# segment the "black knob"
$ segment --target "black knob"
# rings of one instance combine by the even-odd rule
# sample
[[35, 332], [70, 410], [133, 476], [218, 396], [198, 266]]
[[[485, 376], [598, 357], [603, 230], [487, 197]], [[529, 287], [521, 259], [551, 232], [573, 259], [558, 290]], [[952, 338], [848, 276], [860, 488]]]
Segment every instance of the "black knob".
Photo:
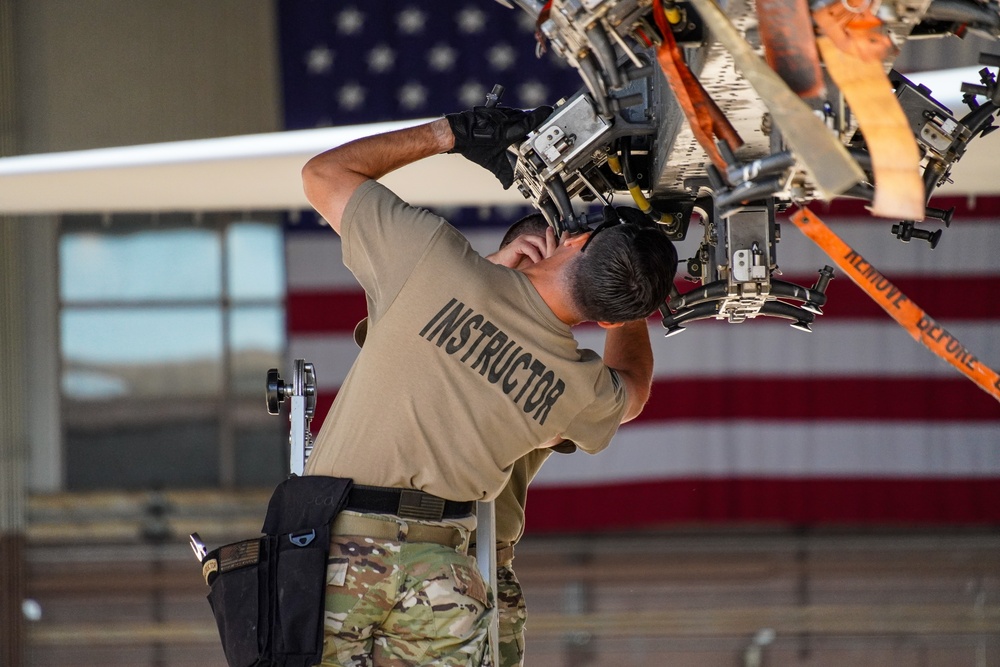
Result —
[[834, 278], [834, 270], [832, 266], [826, 265], [819, 271], [819, 277], [816, 283], [811, 289], [824, 295], [825, 293], [830, 281]]
[[279, 414], [279, 406], [283, 401], [285, 396], [284, 394], [286, 387], [285, 383], [281, 380], [277, 369], [269, 369], [267, 373], [266, 390], [266, 400], [267, 410], [269, 414], [275, 415]]
[[901, 221], [900, 223], [892, 225], [891, 230], [894, 235], [900, 240], [907, 243], [914, 238], [928, 241], [932, 249], [936, 247], [942, 234], [942, 230], [937, 230], [933, 232], [915, 227], [914, 221]]
[[937, 208], [927, 207], [926, 210], [926, 216], [932, 218], [940, 220], [944, 223], [945, 227], [950, 227], [956, 207], [952, 207], [946, 210]]

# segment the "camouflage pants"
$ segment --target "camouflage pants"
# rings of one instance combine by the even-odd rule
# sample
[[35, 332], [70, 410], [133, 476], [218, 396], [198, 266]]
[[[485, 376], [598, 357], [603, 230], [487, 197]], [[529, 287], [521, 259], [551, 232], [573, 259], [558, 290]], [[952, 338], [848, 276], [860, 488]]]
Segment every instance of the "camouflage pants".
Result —
[[335, 536], [331, 541], [325, 602], [323, 667], [408, 667], [422, 665], [453, 667], [478, 667], [484, 663], [490, 612], [486, 586], [472, 559], [453, 548], [431, 543], [411, 543], [353, 536]]
[[499, 667], [522, 667], [524, 653], [524, 629], [526, 618], [526, 609], [521, 587], [511, 565], [499, 566], [497, 572], [497, 609], [499, 613]]

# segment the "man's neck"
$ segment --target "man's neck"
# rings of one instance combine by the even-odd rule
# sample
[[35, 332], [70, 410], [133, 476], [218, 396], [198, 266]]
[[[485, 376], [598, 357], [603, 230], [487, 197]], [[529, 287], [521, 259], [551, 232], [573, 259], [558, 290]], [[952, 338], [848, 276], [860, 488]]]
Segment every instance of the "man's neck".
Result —
[[548, 258], [526, 268], [521, 271], [529, 280], [543, 301], [558, 319], [569, 326], [574, 326], [582, 321], [568, 297], [562, 267], [564, 263], [556, 261], [549, 261], [555, 258]]

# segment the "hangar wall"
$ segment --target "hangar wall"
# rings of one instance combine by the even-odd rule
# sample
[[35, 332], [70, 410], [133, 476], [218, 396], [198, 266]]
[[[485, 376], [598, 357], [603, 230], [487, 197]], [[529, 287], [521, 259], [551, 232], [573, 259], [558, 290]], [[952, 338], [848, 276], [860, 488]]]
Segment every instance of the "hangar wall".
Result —
[[[273, 2], [269, 0], [178, 0], [135, 3], [125, 0], [0, 0], [0, 156], [49, 152], [272, 131], [280, 129], [281, 117], [276, 68]], [[0, 644], [5, 647], [0, 664], [21, 664], [22, 554], [25, 487], [35, 491], [58, 491], [63, 480], [58, 381], [58, 286], [55, 218], [0, 219], [0, 286], [0, 321], [4, 322], [0, 344], [4, 382], [0, 384], [1, 416], [0, 451], [3, 473], [0, 483], [0, 546], [4, 556], [0, 588]]]
[[[5, 154], [30, 154], [277, 131], [282, 126], [274, 26], [274, 4], [269, 0], [219, 0], [209, 3], [181, 0], [136, 3], [125, 0], [6, 0], [8, 90], [2, 92], [9, 119], [5, 126]], [[59, 414], [58, 367], [58, 303], [55, 219], [47, 216], [24, 219], [32, 231], [1, 247], [0, 252], [27, 259], [21, 265], [32, 296], [21, 313], [5, 309], [2, 316], [28, 324], [22, 348], [9, 352], [27, 372], [26, 394], [29, 445], [28, 486], [35, 491], [57, 491], [63, 481], [59, 423], [50, 416]]]
[[[4, 17], [13, 16], [13, 66], [17, 81], [0, 95], [17, 117], [2, 129], [14, 128], [0, 152], [34, 153], [271, 131], [281, 128], [271, 0], [147, 0], [136, 3], [119, 0], [0, 0]], [[10, 339], [0, 341], [5, 381], [0, 384], [0, 408], [27, 415], [20, 425], [0, 409], [0, 440], [18, 457], [17, 438], [28, 439], [28, 484], [35, 491], [57, 490], [61, 484], [59, 448], [57, 276], [55, 219], [33, 218], [15, 222], [18, 233], [5, 233], [0, 244], [0, 284], [20, 298], [0, 299], [0, 321], [20, 324], [27, 329], [18, 348], [10, 348]], [[534, 571], [530, 544], [522, 562], [526, 582], [536, 582], [534, 641], [564, 642], [579, 660], [563, 664], [598, 664], [582, 656], [581, 633], [564, 631], [551, 609], [570, 608], [589, 590], [574, 580], [559, 589], [550, 579], [551, 559], [543, 547], [536, 547]], [[967, 614], [966, 596], [995, 600], [996, 568], [993, 560], [962, 554], [937, 561], [920, 554], [911, 559], [919, 573], [935, 571], [939, 562], [967, 564], [966, 569], [935, 587], [920, 579], [905, 593], [924, 606], [918, 622], [938, 611], [926, 601], [939, 591], [952, 596], [955, 613]], [[996, 649], [995, 633], [980, 630], [995, 627], [995, 609], [990, 606], [958, 631], [963, 643], [948, 636], [909, 648], [921, 654], [906, 664], [959, 664], [948, 655], [933, 657], [956, 645], [972, 657], [962, 664], [986, 664]], [[108, 558], [115, 581], [159, 584], [170, 579], [147, 576], [151, 561], [190, 580], [191, 557], [185, 545], [172, 545], [164, 567], [159, 552], [141, 544], [143, 559], [138, 577], [122, 578], [118, 549]], [[747, 561], [741, 552], [713, 571], [699, 554], [690, 559], [684, 586], [693, 587], [715, 579], [731, 584]], [[35, 630], [36, 655], [59, 642], [59, 623], [71, 624], [96, 609], [112, 608], [103, 590], [91, 607], [65, 605], [64, 617], [47, 618], [57, 624]], [[202, 633], [192, 653], [203, 665], [206, 645], [219, 652], [214, 630], [199, 619], [187, 626]], [[652, 620], [693, 617], [688, 588], [664, 597], [687, 607]], [[805, 625], [800, 634], [777, 646], [792, 663], [789, 652], [809, 644], [811, 626]], [[761, 580], [801, 567], [797, 559], [790, 567], [750, 564]], [[885, 571], [898, 578], [899, 547], [895, 540], [886, 548]], [[559, 652], [539, 643], [528, 651], [548, 664], [558, 664]], [[712, 589], [708, 603], [723, 610], [734, 603], [729, 592]], [[39, 564], [34, 587], [51, 579], [55, 555]], [[603, 586], [606, 572], [624, 572], [615, 563], [584, 575]], [[19, 609], [20, 593], [10, 586], [4, 601], [9, 609]], [[206, 613], [200, 586], [193, 588], [191, 608]], [[783, 595], [806, 589], [804, 576], [781, 589]], [[747, 586], [743, 589], [765, 602], [779, 595]], [[56, 592], [50, 587], [44, 609], [60, 611]], [[622, 644], [600, 664], [622, 664]], [[916, 642], [900, 632], [887, 634], [886, 643]], [[149, 649], [161, 664], [183, 664], [162, 659], [162, 641]], [[623, 600], [649, 581], [626, 582]], [[81, 575], [71, 570], [69, 580], [89, 584], [92, 569]], [[589, 553], [572, 553], [574, 566], [596, 559]], [[1, 503], [14, 514], [24, 510], [4, 496]], [[854, 586], [839, 562], [833, 574]], [[148, 597], [173, 604], [174, 600], [156, 590]], [[758, 621], [768, 610], [757, 606], [751, 615]], [[948, 545], [952, 540], [931, 535], [927, 540]], [[726, 544], [743, 546], [747, 543], [725, 535]], [[850, 637], [853, 652], [866, 638]], [[187, 607], [178, 605], [176, 614], [188, 620]], [[11, 468], [4, 459], [3, 474], [12, 482]], [[745, 640], [742, 626], [731, 643]], [[628, 614], [636, 615], [634, 607], [618, 602]], [[645, 640], [628, 637], [620, 640], [635, 645]], [[85, 665], [74, 645], [74, 662]], [[769, 541], [763, 553], [777, 551]], [[805, 542], [807, 538], [792, 536], [790, 542]], [[13, 287], [26, 285], [20, 294]]]
[[18, 78], [17, 104], [20, 122], [19, 140], [21, 153], [37, 153], [274, 131], [281, 126], [276, 67], [273, 4], [267, 0], [160, 1], [135, 3], [127, 0], [30, 0], [15, 2], [15, 53]]

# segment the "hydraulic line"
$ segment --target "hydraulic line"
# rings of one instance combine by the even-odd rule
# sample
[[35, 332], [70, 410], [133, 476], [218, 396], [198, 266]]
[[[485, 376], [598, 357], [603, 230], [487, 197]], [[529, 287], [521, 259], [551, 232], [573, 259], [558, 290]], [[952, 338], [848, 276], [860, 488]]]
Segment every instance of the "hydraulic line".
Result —
[[[675, 311], [696, 306], [703, 303], [722, 300], [728, 296], [728, 286], [726, 280], [719, 280], [699, 288], [689, 291], [670, 301], [669, 304]], [[769, 295], [779, 299], [792, 299], [820, 306], [826, 305], [827, 296], [817, 289], [806, 288], [786, 281], [772, 280]]]
[[1000, 16], [985, 5], [981, 6], [975, 2], [952, 0], [934, 0], [927, 9], [924, 19], [929, 19], [956, 23], [985, 25], [995, 29], [1000, 28]]
[[675, 299], [671, 299], [669, 304], [673, 309], [678, 311], [682, 309], [689, 308], [707, 302], [720, 300], [724, 298], [728, 295], [728, 288], [727, 281], [723, 280], [719, 280], [699, 288], [686, 292]]
[[610, 42], [601, 22], [597, 22], [585, 31], [593, 47], [593, 53], [607, 76], [610, 84], [609, 88], [614, 89], [621, 88], [624, 84], [622, 74], [617, 66], [614, 48]]
[[970, 140], [975, 137], [988, 127], [1000, 105], [1000, 101], [995, 101], [991, 99], [982, 104], [968, 113], [960, 120], [961, 124], [968, 128], [971, 133]]
[[[965, 144], [988, 129], [990, 124], [993, 120], [1000, 104], [991, 97], [986, 102], [973, 109], [960, 120], [960, 124], [966, 127], [970, 132], [969, 137]], [[933, 191], [948, 173], [951, 165], [938, 160], [932, 160], [927, 166], [923, 175], [923, 182], [925, 190], [925, 201], [929, 201]]]
[[556, 176], [547, 183], [548, 189], [559, 208], [561, 221], [564, 226], [562, 231], [577, 232], [576, 225], [574, 218], [574, 213], [568, 192], [565, 185], [560, 176]]
[[598, 106], [602, 117], [610, 119], [613, 115], [613, 111], [611, 110], [604, 81], [595, 62], [596, 58], [592, 52], [588, 52], [584, 57], [578, 59], [580, 74], [591, 93], [594, 101]]
[[631, 169], [631, 138], [627, 136], [622, 138], [620, 143], [621, 157], [620, 163], [616, 155], [613, 163], [610, 157], [608, 163], [614, 172], [623, 176], [627, 187], [637, 207], [654, 222], [664, 225], [671, 231], [675, 231], [672, 227], [676, 227], [678, 223], [673, 216], [665, 214], [655, 209], [643, 193], [634, 176]]
[[557, 237], [566, 230], [562, 228], [559, 212], [557, 208], [551, 199], [546, 199], [539, 202], [538, 205], [544, 216], [550, 223], [556, 233]]
[[[718, 313], [720, 302], [703, 302], [663, 317], [662, 326], [668, 330], [667, 336], [684, 329], [678, 325], [688, 322], [716, 317]], [[779, 301], [770, 301], [763, 304], [760, 309], [759, 314], [773, 317], [777, 317], [793, 321], [793, 327], [803, 331], [810, 332], [809, 325], [815, 321], [815, 314], [793, 305]]]
[[780, 301], [769, 301], [762, 305], [760, 310], [760, 314], [792, 320], [794, 321], [792, 326], [800, 330], [808, 332], [811, 331], [808, 326], [815, 320], [816, 315], [797, 306]]
[[827, 298], [825, 293], [816, 289], [807, 288], [790, 282], [772, 279], [770, 289], [770, 294], [778, 298], [793, 299], [807, 303], [815, 306], [820, 307], [826, 304]]
[[784, 175], [777, 175], [748, 184], [729, 191], [716, 193], [715, 202], [718, 209], [722, 209], [741, 202], [757, 200], [771, 196], [782, 189], [784, 180]]
[[759, 177], [783, 172], [795, 165], [795, 160], [790, 152], [781, 152], [764, 157], [745, 164], [735, 164], [728, 167], [726, 172], [728, 181], [732, 183], [738, 183], [755, 179]]
[[684, 329], [678, 325], [687, 322], [715, 317], [717, 315], [720, 303], [716, 302], [705, 302], [684, 309], [669, 315], [662, 318], [662, 326], [669, 331], [666, 335], [670, 335], [680, 329]]

